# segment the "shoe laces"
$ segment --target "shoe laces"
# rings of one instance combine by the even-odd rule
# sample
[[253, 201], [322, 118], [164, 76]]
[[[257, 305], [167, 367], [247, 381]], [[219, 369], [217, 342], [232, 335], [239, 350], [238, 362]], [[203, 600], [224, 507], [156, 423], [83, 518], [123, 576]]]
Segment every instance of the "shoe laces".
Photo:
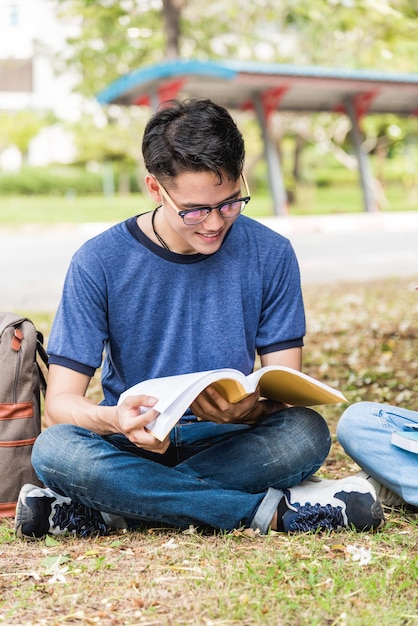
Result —
[[103, 536], [107, 534], [107, 529], [106, 524], [98, 519], [99, 513], [96, 513], [83, 504], [71, 502], [72, 503], [64, 503], [55, 507], [55, 512], [52, 518], [52, 523], [57, 527], [64, 531], [73, 532], [83, 537], [87, 537], [95, 533]]
[[296, 508], [290, 524], [292, 531], [299, 532], [309, 532], [316, 529], [325, 529], [336, 530], [344, 526], [344, 521], [341, 507], [334, 507], [330, 504], [322, 505], [318, 504], [312, 505], [309, 502], [304, 505], [296, 505], [292, 503], [291, 506]]

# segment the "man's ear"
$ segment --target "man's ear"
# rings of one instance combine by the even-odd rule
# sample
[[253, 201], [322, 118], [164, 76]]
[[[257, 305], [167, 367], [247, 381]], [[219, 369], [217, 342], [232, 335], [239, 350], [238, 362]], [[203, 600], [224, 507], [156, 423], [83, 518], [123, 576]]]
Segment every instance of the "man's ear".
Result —
[[145, 183], [149, 193], [152, 199], [158, 204], [162, 204], [162, 198], [159, 185], [155, 177], [151, 174], [147, 174], [145, 178]]

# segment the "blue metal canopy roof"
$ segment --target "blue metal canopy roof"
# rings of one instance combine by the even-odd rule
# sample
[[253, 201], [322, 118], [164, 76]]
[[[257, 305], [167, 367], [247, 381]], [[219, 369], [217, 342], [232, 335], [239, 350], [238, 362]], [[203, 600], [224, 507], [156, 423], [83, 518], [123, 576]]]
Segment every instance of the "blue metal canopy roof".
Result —
[[373, 177], [363, 150], [359, 125], [362, 116], [369, 113], [391, 113], [403, 116], [418, 115], [418, 74], [387, 73], [372, 71], [250, 62], [182, 60], [178, 59], [145, 67], [121, 77], [97, 95], [100, 104], [145, 105], [155, 108], [159, 103], [172, 98], [208, 97], [229, 109], [253, 109], [258, 117], [263, 135], [275, 213], [282, 214], [287, 212], [286, 192], [278, 153], [269, 136], [267, 124], [270, 113], [277, 110], [302, 113], [325, 112], [336, 112], [348, 115], [352, 123], [354, 145], [357, 155], [366, 211], [376, 210], [377, 203], [373, 189]]
[[159, 63], [139, 69], [119, 78], [98, 94], [97, 99], [101, 104], [140, 105], [154, 105], [161, 101], [174, 97], [208, 97], [231, 109], [240, 109], [251, 105], [255, 97], [262, 97], [270, 110], [305, 112], [343, 111], [348, 100], [353, 101], [360, 116], [365, 113], [392, 113], [400, 115], [418, 115], [418, 74], [387, 73], [372, 71], [338, 69], [323, 67], [232, 61], [179, 60]]

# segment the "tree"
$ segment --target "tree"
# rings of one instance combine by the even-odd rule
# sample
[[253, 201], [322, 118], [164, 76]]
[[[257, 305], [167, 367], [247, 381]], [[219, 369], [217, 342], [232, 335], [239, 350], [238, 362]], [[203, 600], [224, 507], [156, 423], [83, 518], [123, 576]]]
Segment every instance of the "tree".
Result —
[[27, 161], [28, 152], [30, 143], [39, 133], [43, 128], [50, 125], [56, 121], [55, 117], [49, 113], [41, 113], [30, 110], [23, 110], [13, 113], [2, 113], [0, 117], [1, 136], [0, 139], [3, 149], [8, 146], [13, 145], [17, 147], [21, 153], [23, 161]]
[[138, 110], [134, 112], [123, 111], [117, 121], [108, 119], [106, 123], [98, 123], [97, 119], [89, 115], [84, 115], [76, 122], [68, 124], [68, 129], [72, 132], [77, 153], [77, 161], [81, 164], [94, 164], [103, 171], [103, 176], [113, 189], [113, 177], [116, 171], [119, 175], [119, 181], [120, 191], [129, 191], [129, 177], [130, 173], [137, 163], [140, 150], [141, 139], [144, 125], [148, 116], [142, 111]]
[[180, 52], [181, 14], [188, 0], [160, 0], [161, 6], [151, 0], [127, 0], [123, 3], [118, 0], [55, 0], [59, 17], [63, 20], [78, 24], [78, 34], [67, 38], [70, 54], [55, 61], [58, 71], [65, 71], [69, 66], [79, 74], [78, 91], [87, 96], [93, 96], [116, 78], [144, 65], [168, 58], [177, 58]]
[[181, 13], [186, 5], [186, 0], [163, 0], [163, 13], [165, 25], [166, 38], [165, 55], [167, 59], [174, 59], [180, 56], [180, 38], [181, 32], [180, 21]]
[[239, 0], [229, 2], [214, 0], [201, 11], [201, 0], [69, 0], [55, 0], [62, 19], [72, 20], [79, 24], [79, 33], [68, 40], [71, 52], [64, 62], [77, 69], [80, 77], [79, 90], [86, 95], [93, 96], [116, 78], [140, 67], [166, 59], [182, 58], [237, 58], [264, 61], [360, 68], [370, 68], [386, 70], [389, 62], [392, 70], [405, 71], [417, 71], [418, 9], [414, 0], [289, 0], [279, 3], [275, 0], [259, 0], [255, 3]]
[[[70, 54], [63, 62], [79, 71], [78, 91], [92, 97], [117, 78], [141, 67], [167, 59], [184, 58], [213, 59], [222, 58], [289, 63], [301, 65], [319, 65], [343, 68], [361, 68], [410, 72], [418, 70], [418, 8], [416, 0], [283, 0], [259, 0], [252, 2], [245, 0], [213, 0], [202, 9], [201, 0], [55, 0], [63, 19], [78, 20], [79, 33], [69, 40]], [[331, 147], [339, 160], [351, 164], [353, 160], [333, 133], [333, 128], [342, 125], [322, 116], [318, 125], [305, 122], [302, 141], [296, 144], [294, 170], [298, 178], [301, 149], [305, 143], [315, 142], [320, 136], [322, 144]], [[286, 132], [296, 135], [290, 124]]]

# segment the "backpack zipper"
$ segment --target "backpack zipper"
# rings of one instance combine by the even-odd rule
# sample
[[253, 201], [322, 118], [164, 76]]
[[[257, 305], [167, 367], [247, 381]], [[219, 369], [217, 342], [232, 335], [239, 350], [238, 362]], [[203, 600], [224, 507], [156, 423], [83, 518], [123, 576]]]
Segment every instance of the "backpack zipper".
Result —
[[22, 341], [24, 337], [23, 333], [21, 329], [15, 326], [14, 331], [14, 335], [12, 339], [11, 346], [12, 350], [16, 351], [16, 359], [17, 359], [15, 371], [15, 375], [13, 387], [13, 403], [16, 403], [18, 394], [17, 392], [21, 365], [21, 347]]

